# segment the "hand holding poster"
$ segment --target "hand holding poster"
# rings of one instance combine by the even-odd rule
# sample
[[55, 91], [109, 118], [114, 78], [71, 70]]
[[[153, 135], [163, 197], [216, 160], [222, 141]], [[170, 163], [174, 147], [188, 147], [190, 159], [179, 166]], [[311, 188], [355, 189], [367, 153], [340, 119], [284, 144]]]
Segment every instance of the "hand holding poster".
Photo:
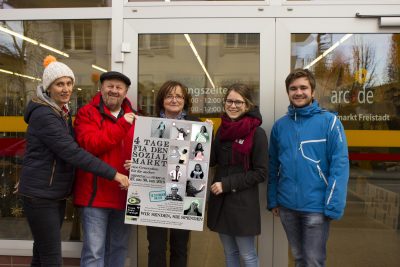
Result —
[[139, 117], [136, 121], [132, 155], [132, 163], [130, 171], [131, 186], [128, 190], [126, 209], [125, 223], [192, 230], [203, 230], [204, 213], [206, 192], [211, 144], [212, 125], [208, 123], [145, 117]]

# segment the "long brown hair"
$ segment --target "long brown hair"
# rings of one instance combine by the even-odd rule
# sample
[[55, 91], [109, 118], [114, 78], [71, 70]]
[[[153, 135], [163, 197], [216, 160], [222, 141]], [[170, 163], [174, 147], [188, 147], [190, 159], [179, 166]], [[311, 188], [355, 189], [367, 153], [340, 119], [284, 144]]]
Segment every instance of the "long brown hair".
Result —
[[156, 101], [156, 115], [159, 115], [161, 110], [164, 109], [164, 100], [169, 93], [175, 88], [178, 86], [181, 87], [184, 99], [184, 105], [183, 110], [187, 111], [188, 113], [190, 108], [191, 102], [191, 98], [189, 94], [188, 93], [187, 87], [178, 81], [170, 80], [164, 83], [160, 88], [157, 94]]

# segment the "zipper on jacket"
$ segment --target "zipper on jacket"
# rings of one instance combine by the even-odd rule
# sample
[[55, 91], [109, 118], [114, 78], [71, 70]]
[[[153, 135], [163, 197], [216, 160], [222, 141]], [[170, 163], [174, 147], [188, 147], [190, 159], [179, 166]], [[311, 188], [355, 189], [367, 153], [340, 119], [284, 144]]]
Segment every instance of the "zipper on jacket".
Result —
[[93, 183], [92, 181], [93, 190], [88, 203], [88, 206], [91, 207], [93, 203], [97, 193], [97, 175], [93, 174]]
[[52, 186], [54, 176], [56, 164], [56, 160], [55, 159], [52, 166], [52, 170], [50, 179], [49, 186]]
[[331, 126], [330, 130], [332, 131], [337, 120], [337, 118], [338, 117], [334, 116], [334, 120]]
[[[297, 112], [295, 112], [295, 120], [294, 125], [296, 132], [296, 141], [297, 143], [301, 143], [300, 141], [300, 137], [298, 123], [300, 123], [301, 122], [297, 122], [297, 118], [296, 116]], [[295, 175], [295, 196], [299, 196], [298, 195], [298, 173], [296, 170]], [[296, 169], [299, 162], [298, 159], [298, 153], [295, 153], [295, 165]], [[296, 197], [295, 209], [299, 207], [299, 202], [298, 197]]]
[[327, 186], [328, 186], [328, 183], [326, 178], [322, 170], [319, 165], [320, 160], [315, 160], [308, 157], [304, 154], [303, 148], [303, 144], [311, 143], [326, 142], [326, 139], [317, 139], [319, 140], [314, 140], [302, 141], [300, 144], [299, 150], [301, 151], [303, 157], [308, 160], [311, 161], [316, 164], [320, 178], [324, 181]]
[[321, 180], [322, 178], [327, 186], [328, 186], [328, 184], [327, 180], [320, 167], [318, 163], [317, 166], [317, 167], [319, 174], [319, 175], [321, 178]]
[[336, 179], [335, 179], [330, 192], [326, 205], [329, 205], [330, 202], [333, 194], [334, 188], [335, 190], [336, 183]]

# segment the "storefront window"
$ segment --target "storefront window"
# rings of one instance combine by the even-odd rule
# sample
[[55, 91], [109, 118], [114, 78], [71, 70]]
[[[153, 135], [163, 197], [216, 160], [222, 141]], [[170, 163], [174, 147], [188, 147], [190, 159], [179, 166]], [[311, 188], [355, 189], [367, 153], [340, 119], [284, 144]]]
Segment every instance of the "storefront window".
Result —
[[[0, 28], [0, 219], [0, 239], [30, 239], [30, 232], [27, 224], [23, 216], [22, 204], [17, 196], [12, 193], [14, 186], [18, 180], [25, 148], [24, 134], [26, 127], [22, 116], [26, 105], [35, 94], [36, 88], [40, 82], [43, 70], [42, 60], [48, 55], [53, 55], [60, 61], [67, 64], [74, 72], [76, 79], [75, 89], [70, 104], [74, 116], [77, 108], [87, 103], [98, 90], [100, 74], [111, 67], [110, 56], [111, 25], [109, 20], [58, 20], [56, 21], [0, 21]], [[80, 235], [77, 214], [69, 200], [66, 215], [66, 220], [63, 226], [62, 234], [63, 240], [80, 240]]]
[[194, 115], [209, 117], [218, 117], [222, 110], [222, 99], [227, 87], [232, 84], [238, 82], [246, 84], [251, 87], [256, 104], [259, 105], [259, 34], [145, 34], [139, 35], [139, 95], [138, 104], [143, 113], [155, 116], [155, 97], [160, 86], [166, 81], [171, 79], [180, 81], [186, 85], [192, 97], [192, 106], [191, 111]]
[[[308, 68], [315, 74], [317, 81], [316, 96], [322, 107], [337, 112], [344, 126], [349, 145], [349, 154], [351, 167], [345, 215], [341, 221], [333, 222], [328, 249], [328, 266], [398, 266], [400, 242], [397, 237], [400, 232], [400, 144], [399, 140], [400, 126], [400, 34], [328, 34], [292, 34], [292, 53], [291, 68]], [[376, 253], [386, 257], [375, 257]], [[350, 255], [348, 251], [355, 251]]]
[[79, 7], [110, 7], [112, 0], [84, 0], [86, 1], [78, 0], [42, 0], [38, 1], [26, 0], [0, 0], [0, 9], [21, 8], [56, 8]]

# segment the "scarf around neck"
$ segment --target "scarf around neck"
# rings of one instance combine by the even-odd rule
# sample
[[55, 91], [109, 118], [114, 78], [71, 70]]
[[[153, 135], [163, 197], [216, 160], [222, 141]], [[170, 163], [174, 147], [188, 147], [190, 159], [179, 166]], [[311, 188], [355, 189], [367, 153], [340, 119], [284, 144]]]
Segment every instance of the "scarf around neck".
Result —
[[[185, 118], [187, 114], [185, 110], [182, 110], [182, 112], [178, 114], [179, 115], [175, 118], [173, 119], [180, 120], [185, 120]], [[163, 118], [167, 118], [165, 114], [165, 110], [163, 108], [160, 112], [160, 117]]]
[[246, 171], [248, 170], [250, 165], [249, 162], [250, 154], [253, 144], [253, 138], [257, 127], [261, 125], [261, 121], [259, 118], [247, 116], [246, 115], [239, 120], [235, 121], [230, 120], [228, 116], [224, 114], [222, 117], [222, 120], [220, 129], [220, 141], [232, 141], [232, 162], [235, 163], [239, 161], [243, 163]]

